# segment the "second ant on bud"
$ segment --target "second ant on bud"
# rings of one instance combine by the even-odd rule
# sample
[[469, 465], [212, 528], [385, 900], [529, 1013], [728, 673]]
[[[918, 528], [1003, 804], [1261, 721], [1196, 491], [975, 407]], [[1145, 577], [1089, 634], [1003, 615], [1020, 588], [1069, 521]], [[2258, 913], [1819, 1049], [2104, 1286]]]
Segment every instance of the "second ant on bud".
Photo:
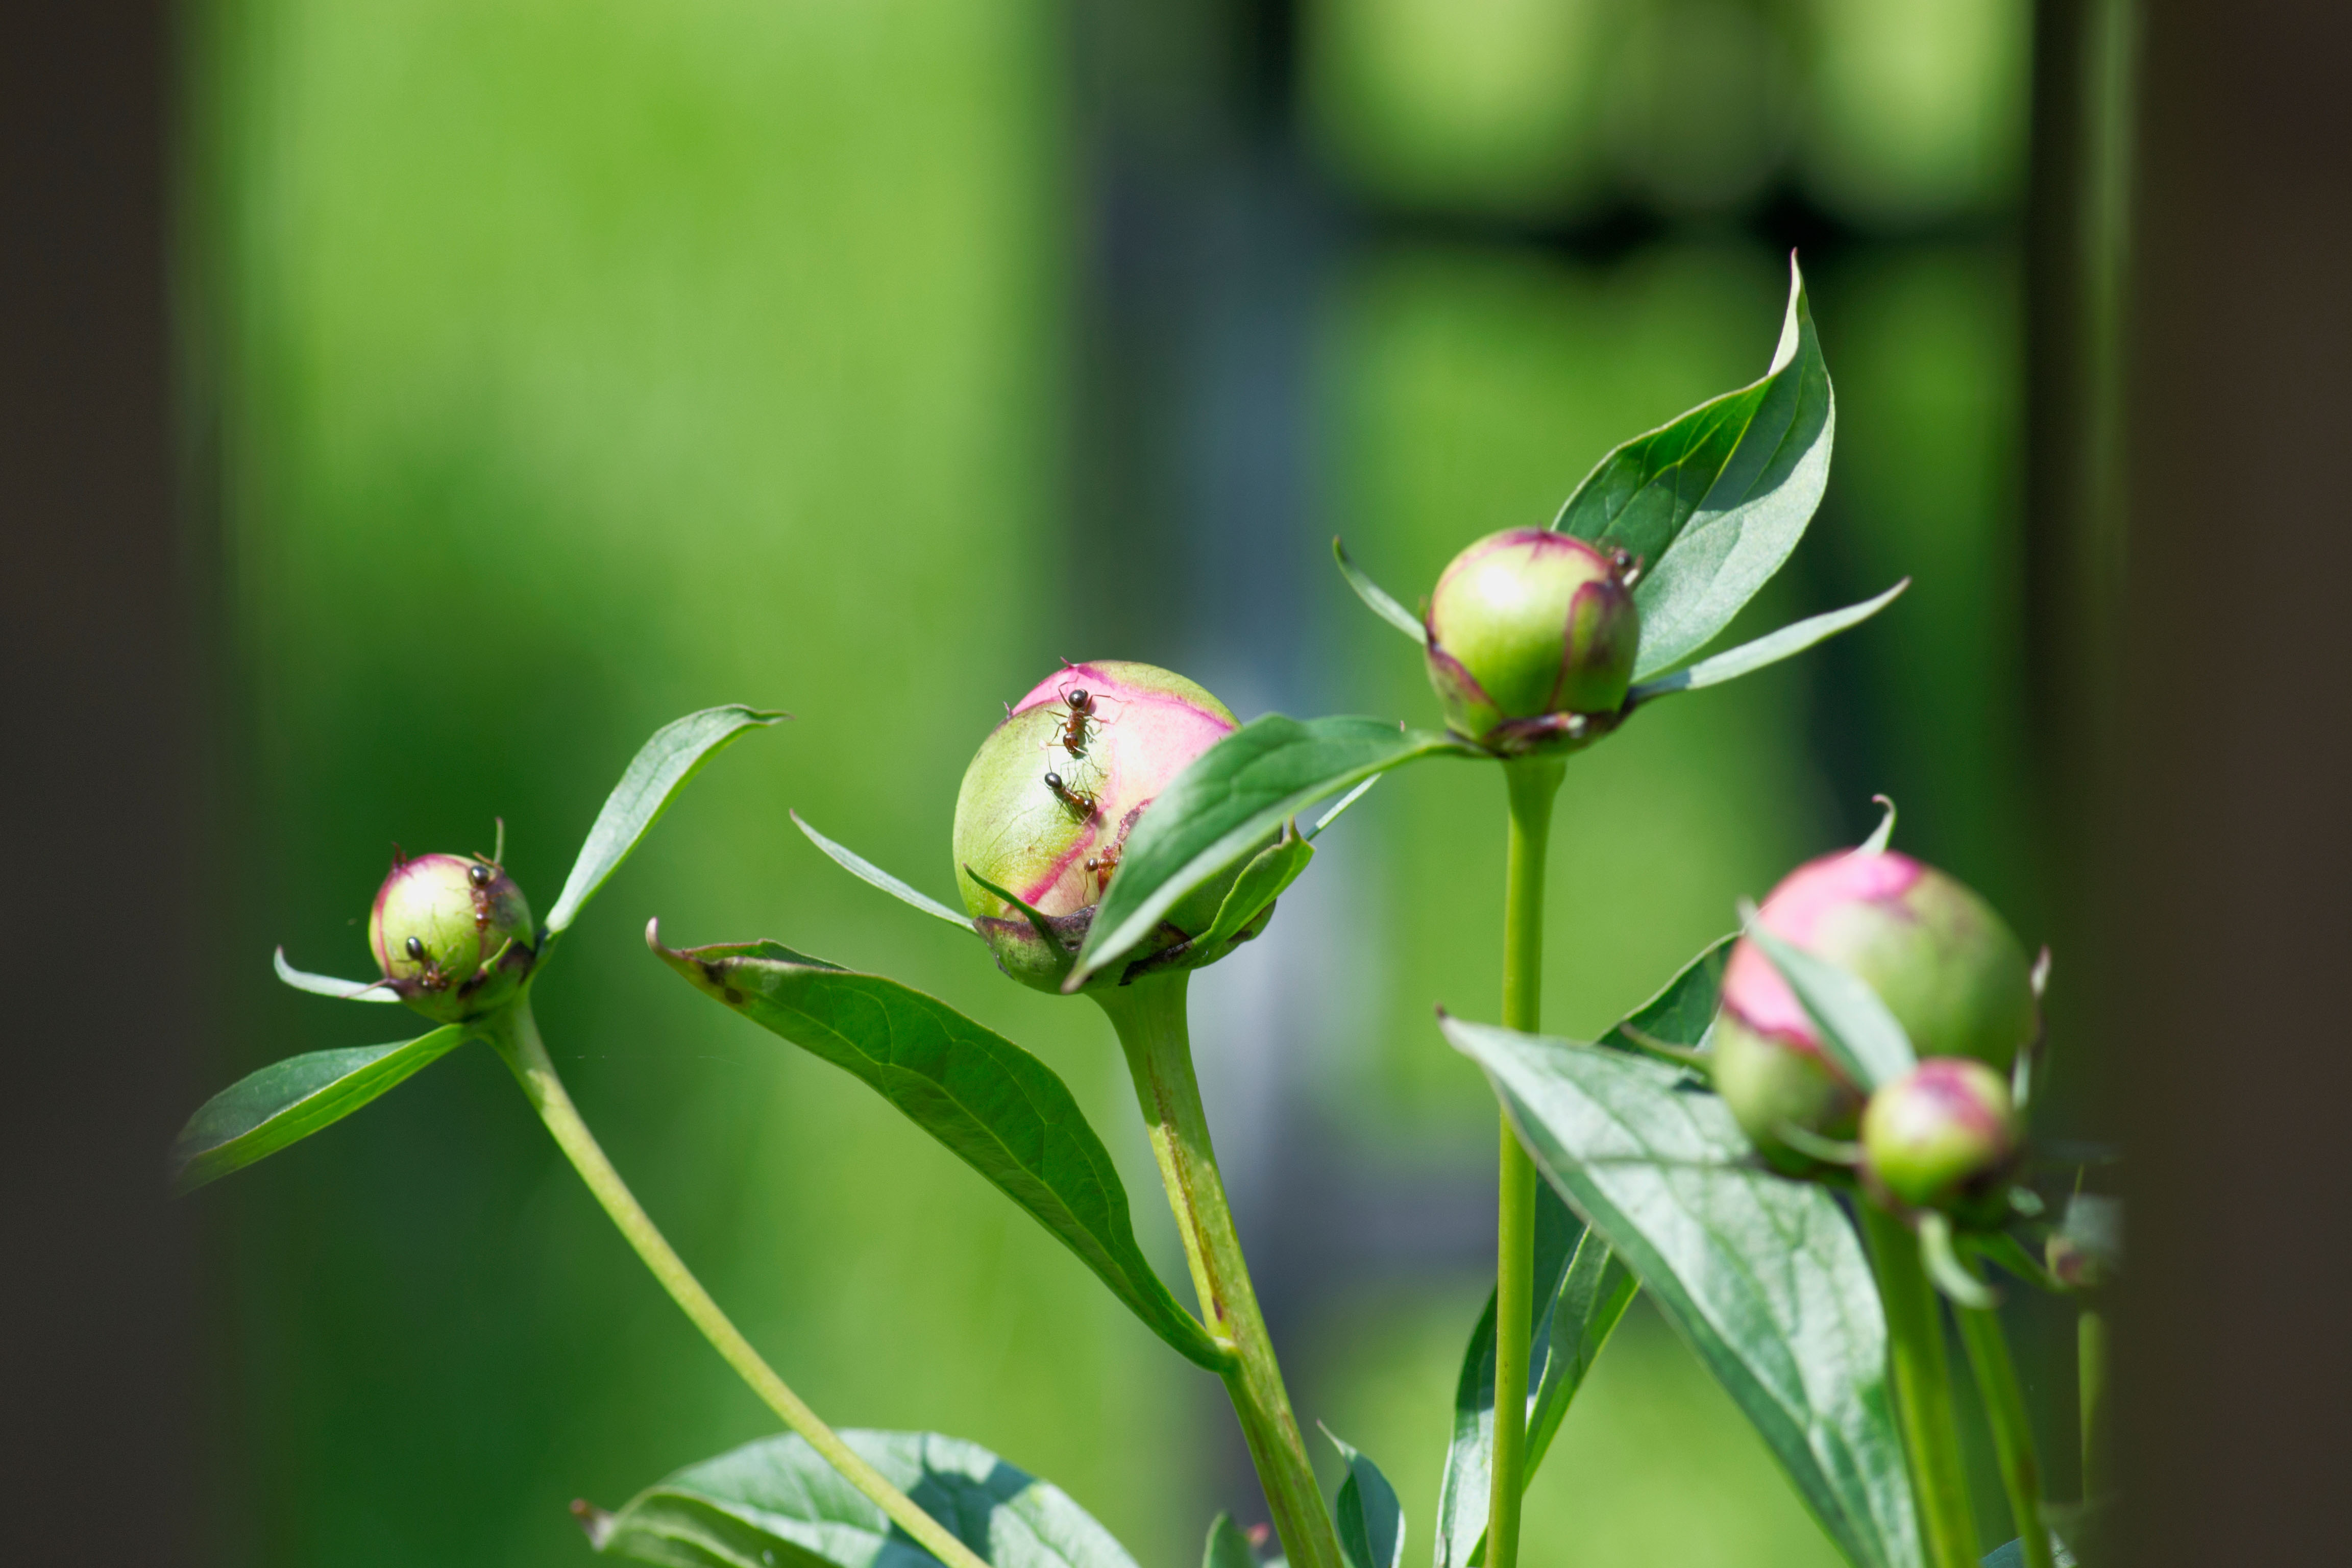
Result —
[[1097, 813], [1098, 804], [1096, 796], [1088, 791], [1070, 785], [1056, 773], [1048, 771], [1044, 776], [1044, 783], [1062, 804], [1077, 813], [1082, 820], [1091, 820]]

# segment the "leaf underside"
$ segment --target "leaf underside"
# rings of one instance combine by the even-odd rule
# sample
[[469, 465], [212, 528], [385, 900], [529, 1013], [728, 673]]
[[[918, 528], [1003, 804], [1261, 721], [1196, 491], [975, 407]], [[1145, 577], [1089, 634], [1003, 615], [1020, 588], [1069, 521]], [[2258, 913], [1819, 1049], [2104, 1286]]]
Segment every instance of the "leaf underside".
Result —
[[1628, 693], [1627, 705], [1632, 707], [1671, 694], [1721, 684], [1786, 659], [1868, 619], [1888, 605], [1908, 587], [1910, 580], [1906, 578], [1870, 600], [1795, 622], [1720, 654], [1710, 656], [1675, 672], [1634, 686]]
[[1268, 714], [1229, 734], [1197, 758], [1160, 795], [1134, 829], [1079, 957], [1072, 984], [1114, 963], [1150, 935], [1163, 915], [1192, 890], [1260, 850], [1285, 822], [1310, 805], [1396, 766], [1429, 755], [1480, 755], [1450, 735], [1402, 730], [1392, 721], [1347, 716], [1302, 721]]
[[677, 720], [656, 731], [640, 749], [599, 812], [545, 925], [550, 933], [562, 933], [676, 799], [677, 795], [716, 753], [749, 729], [774, 724], [788, 715], [732, 703], [704, 710]]
[[468, 1038], [465, 1026], [451, 1025], [410, 1041], [317, 1052], [288, 1058], [257, 1071], [213, 1097], [194, 1114], [174, 1141], [169, 1158], [175, 1190], [184, 1194], [250, 1164], [350, 1115]]
[[[1447, 1037], [1486, 1070], [1547, 1180], [1610, 1245], [1758, 1428], [1818, 1519], [1852, 1561], [1867, 1568], [1915, 1568], [1921, 1561], [1910, 1487], [1885, 1376], [1885, 1326], [1868, 1265], [1851, 1226], [1828, 1190], [1762, 1170], [1723, 1102], [1678, 1068], [1617, 1049], [1550, 1039], [1447, 1019]], [[1697, 1038], [1673, 1020], [1696, 1018], [1720, 970], [1719, 943], [1633, 1020], [1648, 1034], [1683, 1046]]]
[[[679, 1471], [588, 1526], [599, 1552], [684, 1568], [924, 1568], [937, 1561], [891, 1525], [877, 1505], [857, 1491], [803, 1439], [789, 1435], [766, 1437]], [[1137, 1568], [1131, 1557], [1103, 1527], [1057, 1488], [1023, 1472], [975, 1444], [934, 1434], [848, 1430], [839, 1434], [846, 1444], [993, 1568]]]
[[402, 999], [398, 994], [381, 981], [358, 982], [318, 974], [296, 969], [287, 961], [282, 945], [276, 951], [273, 961], [274, 973], [280, 981], [294, 989], [338, 999], [374, 1003], [399, 1003]]
[[1800, 542], [1825, 489], [1834, 434], [1834, 398], [1801, 274], [1791, 258], [1791, 288], [1780, 345], [1764, 379], [1710, 401], [1608, 453], [1570, 497], [1551, 527], [1596, 543], [1624, 548], [1649, 563], [1633, 595], [1642, 617], [1635, 680], [1669, 669], [1712, 641], [1777, 571]]
[[1148, 1326], [1195, 1363], [1222, 1372], [1231, 1354], [1181, 1307], [1145, 1258], [1132, 1231], [1129, 1200], [1112, 1159], [1061, 1079], [1035, 1057], [935, 999], [885, 977], [842, 969], [771, 942], [656, 952], [688, 982], [756, 1024], [851, 1073], [1009, 1196], [1079, 1258]]

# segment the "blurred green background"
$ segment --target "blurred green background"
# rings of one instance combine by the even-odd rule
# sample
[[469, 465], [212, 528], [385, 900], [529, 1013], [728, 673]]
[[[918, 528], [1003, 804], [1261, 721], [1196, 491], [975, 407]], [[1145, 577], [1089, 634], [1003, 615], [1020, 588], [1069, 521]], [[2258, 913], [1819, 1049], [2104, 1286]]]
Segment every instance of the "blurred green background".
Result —
[[[1589, 1033], [1636, 1003], [1796, 860], [1859, 837], [1881, 789], [1903, 803], [1902, 841], [1980, 886], [2039, 938], [2021, 733], [2018, 208], [2027, 61], [2024, 0], [1260, 0], [1219, 8], [1008, 0], [688, 0], [657, 8], [593, 0], [206, 0], [190, 11], [185, 285], [193, 388], [228, 542], [224, 826], [239, 904], [216, 934], [221, 1080], [295, 1051], [394, 1037], [397, 1022], [271, 986], [270, 944], [307, 968], [364, 973], [363, 911], [393, 848], [485, 848], [503, 815], [511, 867], [544, 910], [602, 795], [646, 733], [687, 709], [740, 700], [795, 712], [713, 766], [593, 908], [539, 993], [541, 1021], [577, 1099], [647, 1205], [779, 1369], [833, 1422], [964, 1435], [1068, 1489], [1152, 1568], [1190, 1562], [1216, 1507], [1260, 1519], [1218, 1389], [1130, 1321], [1057, 1246], [853, 1082], [694, 998], [642, 951], [644, 920], [687, 942], [770, 936], [924, 986], [1031, 1047], [1069, 1079], [1127, 1166], [1146, 1241], [1182, 1269], [1100, 1017], [1003, 983], [979, 949], [834, 871], [790, 827], [787, 806], [939, 893], [961, 768], [1000, 710], [1065, 656], [1150, 658], [1195, 672], [1240, 708], [1432, 715], [1417, 661], [1328, 569], [1330, 534], [1409, 599], [1476, 534], [1543, 521], [1607, 447], [1763, 372], [1799, 246], [1841, 398], [1837, 462], [1820, 523], [1752, 616], [1810, 614], [1915, 574], [1916, 590], [1869, 630], [1737, 688], [1664, 705], [1572, 767], [1555, 854], [1548, 1019]], [[566, 1501], [616, 1503], [655, 1478], [772, 1427], [625, 1251], [487, 1052], [463, 1052], [351, 1121], [204, 1195], [215, 1332], [215, 1536], [223, 1561], [260, 1564], [558, 1564], [587, 1559]], [[1388, 1468], [1424, 1548], [1457, 1357], [1489, 1282], [1492, 1100], [1429, 1026], [1432, 1003], [1490, 1016], [1498, 978], [1501, 786], [1487, 770], [1433, 764], [1385, 784], [1340, 828], [1265, 942], [1196, 985], [1196, 1031], [1244, 1227], [1301, 1404]], [[1761, 1447], [1661, 1321], [1636, 1310], [1535, 1484], [1528, 1564], [1818, 1564], [1834, 1560]]]

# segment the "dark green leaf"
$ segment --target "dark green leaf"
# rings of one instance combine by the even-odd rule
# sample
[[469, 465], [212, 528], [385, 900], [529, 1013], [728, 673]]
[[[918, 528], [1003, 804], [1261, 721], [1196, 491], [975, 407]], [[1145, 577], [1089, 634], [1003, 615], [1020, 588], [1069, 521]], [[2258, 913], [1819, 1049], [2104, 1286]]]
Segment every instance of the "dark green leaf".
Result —
[[452, 1025], [407, 1042], [317, 1052], [285, 1059], [255, 1072], [211, 1099], [194, 1113], [175, 1140], [169, 1156], [175, 1190], [185, 1193], [250, 1164], [351, 1114], [468, 1038], [467, 1026]]
[[1336, 534], [1332, 542], [1335, 559], [1350, 587], [1373, 612], [1425, 647], [1428, 640], [1427, 630], [1422, 620], [1371, 580], [1350, 558]]
[[1868, 1094], [1917, 1065], [1908, 1037], [1877, 994], [1864, 980], [1780, 939], [1758, 921], [1750, 919], [1747, 931], [1782, 976], [1819, 1030], [1823, 1051], [1856, 1086]]
[[1601, 1036], [1599, 1045], [1638, 1048], [1623, 1034], [1628, 1026], [1659, 1043], [1695, 1049], [1707, 1048], [1719, 1003], [1721, 984], [1736, 935], [1717, 939], [1685, 965], [1663, 988], [1622, 1023]]
[[1325, 1434], [1344, 1457], [1349, 1472], [1335, 1500], [1334, 1514], [1339, 1547], [1349, 1568], [1401, 1568], [1404, 1547], [1405, 1520], [1392, 1488], [1373, 1462], [1326, 1428]]
[[1682, 669], [1633, 687], [1628, 695], [1629, 707], [1673, 693], [1721, 684], [1787, 658], [1874, 616], [1906, 590], [1910, 581], [1907, 577], [1880, 595], [1859, 604], [1793, 623], [1730, 650], [1700, 660]]
[[1910, 1486], [1886, 1381], [1886, 1328], [1868, 1265], [1848, 1220], [1824, 1187], [1784, 1179], [1759, 1167], [1724, 1103], [1675, 1068], [1620, 1051], [1445, 1019], [1446, 1037], [1486, 1072], [1545, 1176], [1610, 1245], [1755, 1425], [1831, 1536], [1864, 1568], [1916, 1568], [1920, 1554]]
[[[592, 1514], [585, 1520], [593, 1545], [603, 1553], [686, 1568], [922, 1568], [938, 1561], [893, 1527], [877, 1506], [856, 1490], [802, 1439], [789, 1435], [765, 1438], [677, 1472], [610, 1515]], [[1057, 1488], [1027, 1475], [975, 1444], [933, 1434], [845, 1430], [843, 1441], [993, 1568], [1137, 1568], [1111, 1534]]]
[[1801, 537], [1825, 489], [1834, 433], [1834, 400], [1802, 282], [1792, 257], [1790, 294], [1780, 340], [1767, 376], [1748, 387], [1715, 399], [1608, 454], [1569, 499], [1552, 527], [1589, 541], [1622, 547], [1650, 563], [1634, 591], [1642, 619], [1636, 679], [1669, 669], [1713, 640], [1785, 561]]
[[[1531, 1481], [1577, 1391], [1636, 1291], [1635, 1282], [1601, 1240], [1588, 1231], [1548, 1184], [1538, 1187], [1533, 1270], [1534, 1294], [1522, 1488]], [[1438, 1502], [1434, 1559], [1439, 1568], [1460, 1568], [1481, 1561], [1490, 1500], [1496, 1303], [1492, 1293], [1465, 1354], [1457, 1383], [1453, 1433]]]
[[922, 911], [970, 931], [973, 929], [970, 919], [919, 890], [818, 832], [794, 811], [787, 813], [803, 834], [824, 853], [854, 875]]
[[1259, 1568], [1244, 1531], [1234, 1524], [1229, 1514], [1219, 1512], [1210, 1528], [1204, 1550], [1202, 1568]]
[[1222, 1372], [1232, 1355], [1179, 1305], [1146, 1260], [1132, 1233], [1128, 1197], [1113, 1162], [1062, 1080], [1039, 1059], [933, 998], [877, 975], [848, 971], [772, 942], [710, 946], [680, 952], [662, 948], [649, 931], [656, 951], [690, 983], [757, 1024], [856, 1076], [1025, 1209], [1077, 1256], [1152, 1330], [1197, 1364]]
[[1259, 850], [1284, 822], [1306, 807], [1398, 765], [1427, 755], [1482, 755], [1449, 735], [1403, 730], [1391, 721], [1342, 716], [1304, 721], [1270, 714], [1242, 727], [1201, 755], [1160, 795], [1135, 827], [1068, 984], [1072, 989], [1147, 938], [1168, 910], [1196, 888]]
[[355, 982], [311, 973], [295, 969], [287, 962], [282, 946], [275, 951], [274, 967], [277, 976], [281, 982], [298, 990], [341, 999], [374, 1003], [399, 1003], [402, 998], [381, 981]]
[[730, 704], [704, 710], [676, 721], [654, 733], [633, 759], [595, 820], [545, 926], [551, 933], [561, 933], [668, 807], [679, 791], [711, 757], [750, 728], [774, 724], [789, 715]]

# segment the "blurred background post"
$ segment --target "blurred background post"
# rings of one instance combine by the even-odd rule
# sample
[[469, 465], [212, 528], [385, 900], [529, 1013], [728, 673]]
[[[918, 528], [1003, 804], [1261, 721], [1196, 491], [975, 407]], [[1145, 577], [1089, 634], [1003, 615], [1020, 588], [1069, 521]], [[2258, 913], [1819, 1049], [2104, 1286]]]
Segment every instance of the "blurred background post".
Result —
[[[97, 1426], [136, 1430], [144, 1547], [106, 1560], [546, 1565], [583, 1560], [568, 1514], [772, 1424], [676, 1318], [570, 1179], [482, 1051], [166, 1217], [142, 1185], [189, 1086], [300, 1050], [381, 1038], [379, 1017], [278, 988], [265, 955], [282, 940], [305, 966], [358, 972], [362, 915], [396, 841], [485, 847], [501, 815], [517, 877], [542, 900], [635, 744], [694, 707], [742, 700], [800, 716], [712, 769], [571, 939], [540, 1014], [615, 1161], [754, 1340], [840, 1425], [952, 1431], [1054, 1479], [1151, 1563], [1188, 1563], [1218, 1508], [1265, 1517], [1215, 1385], [1171, 1358], [1065, 1254], [852, 1082], [692, 1002], [637, 944], [770, 936], [939, 993], [1029, 1046], [1070, 1080], [1147, 1193], [1149, 1157], [1092, 1014], [1003, 985], [969, 944], [842, 878], [798, 837], [787, 805], [938, 893], [948, 886], [947, 825], [964, 761], [1000, 710], [1061, 657], [1154, 659], [1191, 672], [1246, 717], [1270, 710], [1426, 715], [1420, 665], [1346, 593], [1327, 556], [1340, 534], [1408, 596], [1464, 542], [1544, 520], [1609, 445], [1762, 372], [1798, 249], [1841, 395], [1838, 452], [1814, 538], [1754, 613], [1773, 621], [1917, 584], [1894, 613], [1741, 689], [1668, 707], [1582, 760], [1561, 798], [1547, 983], [1560, 1031], [1589, 1036], [1728, 925], [1797, 859], [1856, 840], [1895, 796], [1904, 846], [1950, 868], [2059, 951], [2060, 1096], [2102, 1131], [2147, 897], [2117, 915], [2112, 891], [2181, 821], [2101, 805], [2150, 779], [2186, 791], [2194, 748], [2167, 750], [2127, 707], [2125, 521], [2244, 465], [2197, 434], [2191, 373], [2127, 355], [2132, 288], [2157, 279], [2137, 321], [2225, 388], [2326, 345], [2340, 365], [2341, 121], [2274, 106], [2264, 72], [2347, 58], [2340, 16], [2261, 3], [2221, 11], [2162, 0], [198, 0], [5, 22], [11, 976], [70, 911], [79, 930], [120, 930], [90, 889], [141, 889], [171, 982], [95, 1023], [26, 978], [11, 1069], [41, 1105], [70, 1106], [100, 1060], [141, 1111], [130, 1130], [33, 1119], [9, 1326], [9, 1449], [41, 1497], [87, 1497]], [[1195, 1035], [1227, 1174], [1302, 1412], [1375, 1454], [1423, 1515], [1442, 1457], [1455, 1360], [1490, 1281], [1491, 1104], [1429, 1009], [1492, 1016], [1498, 878], [1486, 770], [1428, 768], [1370, 797], [1253, 951], [1202, 978]], [[1746, 1427], [1663, 1323], [1637, 1310], [1563, 1431], [1528, 1510], [1526, 1560], [1754, 1567], [1835, 1560]], [[2301, 465], [2261, 467], [2245, 503], [2274, 531], [2218, 564], [2339, 584], [2294, 554], [2341, 503], [2325, 488], [2326, 431], [2341, 431], [2341, 378], [2297, 379]], [[2340, 782], [2343, 705], [2252, 718], [2232, 737], [2263, 766]], [[2161, 259], [2128, 199], [2136, 176], [2175, 239], [2231, 190], [2229, 222], [2277, 246], [2168, 249]], [[2278, 616], [2263, 665], [2342, 680], [2326, 610]], [[2023, 1324], [2021, 1368], [2052, 1413], [2073, 1380], [2063, 1312]], [[2162, 334], [2261, 296], [2267, 329], [2228, 346]], [[2303, 802], [2304, 854], [2343, 870], [2321, 784]], [[2132, 1365], [2145, 1388], [2179, 1342], [2151, 1331]], [[110, 1344], [152, 1357], [138, 1381], [102, 1384]], [[2212, 858], [2265, 835], [2258, 818], [2185, 851]], [[1137, 1216], [1173, 1277], [1171, 1227], [1148, 1203]], [[1977, 1429], [1989, 1540], [2009, 1534]], [[2241, 888], [2231, 920], [2258, 938], [2262, 900]]]

